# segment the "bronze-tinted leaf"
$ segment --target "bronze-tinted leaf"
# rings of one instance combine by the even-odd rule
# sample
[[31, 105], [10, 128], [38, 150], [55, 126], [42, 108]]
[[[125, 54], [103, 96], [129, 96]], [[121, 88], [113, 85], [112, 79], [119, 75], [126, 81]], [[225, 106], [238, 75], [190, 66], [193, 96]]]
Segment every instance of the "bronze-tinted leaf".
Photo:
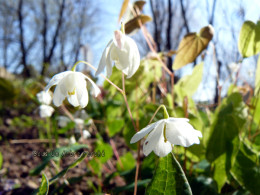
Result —
[[204, 27], [199, 31], [201, 32], [198, 33], [190, 33], [185, 36], [181, 41], [179, 45], [176, 57], [173, 64], [173, 70], [177, 70], [186, 65], [189, 63], [193, 62], [207, 46], [210, 41], [213, 37], [214, 31], [213, 27], [211, 25]]
[[139, 12], [142, 12], [143, 8], [144, 4], [145, 6], [146, 1], [138, 0], [139, 1], [135, 1], [133, 5], [134, 9], [138, 8]]
[[120, 21], [127, 9], [128, 8], [129, 0], [124, 0], [123, 4], [122, 5], [118, 20], [119, 23]]
[[125, 25], [125, 33], [128, 34], [135, 30], [136, 29], [140, 28], [139, 21], [137, 20], [140, 20], [142, 24], [144, 24], [152, 20], [152, 18], [150, 16], [141, 14], [142, 15], [139, 15], [128, 21]]

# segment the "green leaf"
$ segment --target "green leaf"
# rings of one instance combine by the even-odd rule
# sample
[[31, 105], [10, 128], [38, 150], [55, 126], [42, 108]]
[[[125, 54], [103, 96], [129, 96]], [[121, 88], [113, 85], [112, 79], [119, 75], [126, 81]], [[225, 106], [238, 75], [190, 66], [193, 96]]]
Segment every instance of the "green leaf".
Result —
[[116, 133], [120, 132], [120, 130], [124, 127], [125, 123], [124, 119], [119, 119], [121, 118], [117, 119], [109, 118], [107, 122], [108, 130], [109, 130], [108, 132], [110, 137], [114, 136]]
[[253, 194], [260, 194], [260, 187], [259, 189], [260, 183], [260, 166], [259, 161], [260, 163], [260, 157], [259, 152], [257, 153], [255, 152], [251, 149], [244, 143], [242, 143], [239, 151], [236, 158], [234, 165], [231, 170], [231, 174], [242, 187], [248, 190]]
[[117, 170], [120, 171], [124, 171], [132, 169], [137, 165], [135, 165], [136, 163], [135, 158], [133, 156], [130, 152], [127, 152], [127, 153], [120, 157], [121, 164], [118, 160], [117, 163]]
[[171, 152], [170, 154], [165, 157], [159, 159], [159, 161], [153, 177], [151, 182], [148, 186], [146, 190], [146, 194], [173, 194], [171, 195], [178, 194], [192, 194], [189, 184], [183, 171], [180, 165]]
[[42, 176], [42, 180], [40, 185], [39, 190], [37, 194], [38, 195], [47, 195], [49, 190], [49, 182], [47, 177], [44, 173]]
[[201, 176], [197, 176], [199, 177], [194, 178], [191, 183], [191, 187], [193, 192], [193, 194], [208, 195], [218, 195], [217, 190], [216, 182], [213, 179], [209, 177]]
[[79, 158], [75, 161], [60, 172], [55, 176], [54, 177], [50, 179], [50, 183], [52, 184], [53, 183], [59, 178], [63, 177], [67, 172], [68, 170], [77, 166], [80, 162], [84, 160], [87, 155], [86, 151], [85, 153], [84, 151]]
[[181, 105], [184, 97], [187, 96], [191, 98], [197, 90], [202, 80], [203, 75], [203, 71], [204, 63], [202, 62], [194, 67], [192, 74], [190, 75], [185, 76], [180, 79], [175, 86], [175, 92], [177, 95], [177, 100]]
[[215, 114], [213, 118], [213, 122], [211, 126], [208, 138], [206, 152], [206, 157], [209, 162], [211, 162], [214, 168], [213, 178], [217, 181], [218, 187], [219, 193], [222, 187], [225, 183], [229, 175], [229, 172], [233, 165], [237, 154], [239, 149], [240, 141], [239, 137], [239, 133], [242, 129], [246, 121], [247, 116], [247, 112], [242, 97], [239, 93], [233, 93], [228, 97], [223, 100], [222, 103], [215, 112]]
[[207, 46], [213, 37], [214, 31], [213, 27], [211, 25], [204, 27], [199, 31], [201, 32], [198, 33], [190, 33], [185, 36], [181, 41], [178, 48], [177, 54], [174, 61], [173, 66], [173, 70], [177, 70], [186, 65], [189, 63], [193, 62]]
[[46, 153], [46, 155], [43, 159], [42, 163], [32, 170], [30, 170], [30, 175], [38, 175], [48, 164], [50, 160], [58, 160], [62, 158], [62, 157], [68, 153], [77, 151], [78, 150], [84, 148], [88, 148], [87, 145], [83, 145], [84, 144], [80, 145], [72, 145], [72, 146], [56, 148], [56, 149], [48, 153]]
[[254, 55], [260, 52], [260, 23], [258, 20], [257, 24], [256, 24], [251, 21], [245, 21], [241, 28], [239, 37], [238, 48], [243, 57], [249, 57]]
[[257, 66], [255, 74], [255, 86], [254, 95], [260, 97], [260, 55], [259, 55], [257, 63]]
[[233, 93], [228, 97], [223, 100], [221, 106], [216, 111], [214, 116], [213, 123], [210, 129], [210, 135], [207, 144], [206, 156], [209, 161], [212, 162], [218, 158], [221, 154], [228, 153], [230, 154], [239, 149], [233, 146], [237, 146], [237, 142], [240, 128], [241, 130], [244, 124], [245, 124], [247, 115], [247, 111], [241, 95], [238, 93]]
[[[84, 151], [79, 158], [71, 164], [65, 168], [52, 178], [48, 181], [47, 177], [43, 174], [44, 175], [46, 180], [47, 180], [47, 184], [48, 186], [52, 184], [58, 179], [62, 177], [66, 174], [69, 169], [73, 168], [79, 164], [80, 162], [84, 160], [84, 159], [87, 155], [86, 151], [85, 153]], [[33, 192], [32, 194], [38, 194], [40, 192], [41, 188], [43, 182], [42, 182], [40, 187]], [[45, 182], [44, 185], [46, 185]]]
[[15, 89], [11, 81], [8, 80], [3, 78], [0, 78], [0, 99], [1, 101], [6, 100], [10, 100], [14, 98], [15, 96]]
[[99, 153], [99, 152], [103, 154], [100, 158], [99, 156], [98, 159], [100, 159], [101, 163], [104, 163], [108, 161], [113, 155], [113, 151], [111, 145], [104, 142], [100, 140], [97, 143], [97, 145], [95, 149], [95, 152], [98, 153]]

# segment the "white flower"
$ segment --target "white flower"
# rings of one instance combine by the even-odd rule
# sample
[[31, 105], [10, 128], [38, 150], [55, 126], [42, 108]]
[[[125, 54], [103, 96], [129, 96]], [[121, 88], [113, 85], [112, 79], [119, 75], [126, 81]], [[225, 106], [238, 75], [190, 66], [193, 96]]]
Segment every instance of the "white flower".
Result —
[[41, 118], [44, 118], [49, 117], [53, 114], [54, 110], [54, 108], [48, 105], [43, 105], [45, 104], [39, 106], [39, 113]]
[[83, 130], [83, 138], [86, 139], [91, 137], [91, 133], [90, 135], [89, 131], [85, 130]]
[[172, 151], [172, 145], [181, 145], [187, 147], [193, 144], [199, 144], [200, 142], [199, 137], [203, 137], [200, 131], [194, 129], [188, 122], [189, 120], [185, 118], [175, 118], [171, 117], [167, 119], [163, 119], [149, 125], [138, 132], [131, 139], [130, 143], [134, 143], [142, 139], [145, 135], [149, 134], [144, 143], [143, 147], [143, 151], [146, 156], [150, 154], [153, 150], [157, 156], [163, 157]]
[[38, 100], [41, 104], [49, 105], [50, 104], [52, 99], [51, 95], [49, 91], [48, 92], [44, 91], [42, 91], [38, 93], [37, 92], [36, 96]]
[[70, 145], [71, 144], [75, 144], [76, 142], [76, 140], [74, 136], [71, 136], [69, 140]]
[[97, 96], [100, 92], [100, 90], [96, 84], [88, 77], [82, 73], [80, 72], [68, 71], [66, 71], [55, 75], [50, 81], [46, 87], [45, 89], [46, 93], [53, 85], [57, 85], [54, 92], [53, 102], [55, 106], [60, 106], [65, 98], [67, 97], [69, 102], [75, 107], [80, 106], [83, 108], [88, 104], [88, 94], [87, 87], [86, 89], [87, 84], [85, 79], [89, 80], [93, 87], [95, 96]]
[[64, 126], [65, 128], [70, 121], [70, 119], [68, 117], [64, 116], [59, 116], [58, 119], [58, 126], [63, 128]]
[[113, 40], [110, 41], [103, 52], [99, 65], [97, 70], [96, 75], [102, 72], [106, 65], [107, 72], [107, 76], [110, 77], [112, 73], [112, 64], [114, 60], [115, 64], [116, 68], [122, 71], [127, 77], [128, 78], [132, 77], [133, 75], [137, 70], [140, 64], [140, 56], [138, 48], [134, 40], [131, 38], [127, 36], [120, 31], [116, 30], [114, 34]]
[[78, 130], [83, 129], [84, 124], [84, 120], [79, 118], [75, 118], [74, 121], [76, 125], [76, 129], [80, 129]]

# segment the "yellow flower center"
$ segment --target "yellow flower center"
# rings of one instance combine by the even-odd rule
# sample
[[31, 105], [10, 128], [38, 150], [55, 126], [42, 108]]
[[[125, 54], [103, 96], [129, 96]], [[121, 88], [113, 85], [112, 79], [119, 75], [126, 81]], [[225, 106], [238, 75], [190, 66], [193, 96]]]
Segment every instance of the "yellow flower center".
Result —
[[75, 87], [72, 92], [69, 92], [68, 90], [68, 95], [75, 95]]

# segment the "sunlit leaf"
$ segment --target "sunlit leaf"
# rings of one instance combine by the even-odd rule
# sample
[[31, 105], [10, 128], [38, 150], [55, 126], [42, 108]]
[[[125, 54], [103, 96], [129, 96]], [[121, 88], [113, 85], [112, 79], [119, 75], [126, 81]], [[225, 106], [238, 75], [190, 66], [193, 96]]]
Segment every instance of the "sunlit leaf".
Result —
[[231, 170], [231, 172], [232, 176], [236, 179], [238, 183], [253, 194], [260, 194], [260, 187], [259, 189], [260, 183], [260, 156], [258, 152], [258, 154], [252, 150], [244, 143], [242, 143], [239, 151], [236, 158], [234, 165]]
[[144, 4], [145, 6], [146, 1], [140, 0], [136, 1], [135, 1], [133, 5], [134, 9], [139, 8], [137, 9], [141, 12], [143, 9]]
[[120, 23], [120, 21], [127, 9], [128, 8], [129, 0], [124, 0], [124, 1], [121, 8], [118, 20]]
[[180, 194], [192, 194], [189, 184], [183, 171], [180, 165], [171, 152], [170, 154], [165, 157], [161, 158], [160, 158], [153, 177], [151, 182], [148, 186], [146, 190], [146, 194], [173, 194], [171, 195]]
[[206, 156], [209, 161], [212, 162], [218, 158], [221, 154], [228, 153], [230, 154], [238, 150], [236, 143], [239, 134], [239, 130], [241, 130], [246, 121], [247, 117], [247, 111], [243, 102], [242, 96], [238, 93], [233, 93], [228, 97], [223, 100], [222, 103], [216, 112], [214, 118], [213, 124], [211, 125], [210, 136], [208, 140], [207, 147]]
[[255, 88], [254, 93], [255, 95], [260, 97], [260, 55], [258, 58], [257, 66], [255, 74]]
[[49, 186], [49, 182], [47, 177], [44, 173], [42, 176], [42, 180], [40, 185], [39, 190], [37, 194], [38, 195], [47, 195], [48, 194]]
[[132, 169], [136, 166], [135, 163], [136, 162], [134, 157], [133, 156], [130, 152], [127, 152], [127, 153], [120, 157], [120, 161], [121, 162], [117, 161], [117, 170], [119, 171], [123, 171]]
[[209, 25], [210, 26], [203, 27], [200, 31], [199, 33], [190, 33], [185, 36], [181, 41], [178, 48], [176, 57], [175, 58], [173, 65], [173, 70], [177, 70], [186, 65], [189, 63], [193, 62], [208, 45], [208, 43], [212, 40], [214, 32], [213, 26]]
[[[174, 87], [175, 92], [177, 96], [176, 101], [181, 105], [182, 105], [183, 99], [186, 95], [187, 96], [190, 98], [192, 97], [197, 90], [202, 80], [203, 74], [203, 70], [204, 64], [203, 62], [195, 66], [191, 75], [187, 75], [181, 78]], [[189, 100], [189, 105], [191, 102], [189, 98]]]
[[152, 18], [151, 17], [147, 15], [142, 14], [140, 15], [139, 15], [128, 21], [125, 25], [125, 33], [128, 34], [129, 34], [135, 30], [140, 28], [140, 26], [139, 22], [140, 20], [141, 24], [144, 24], [150, 21], [152, 21]]
[[243, 57], [249, 57], [254, 55], [260, 52], [260, 23], [258, 20], [257, 24], [256, 24], [251, 21], [246, 21], [242, 26], [239, 37], [238, 48]]

